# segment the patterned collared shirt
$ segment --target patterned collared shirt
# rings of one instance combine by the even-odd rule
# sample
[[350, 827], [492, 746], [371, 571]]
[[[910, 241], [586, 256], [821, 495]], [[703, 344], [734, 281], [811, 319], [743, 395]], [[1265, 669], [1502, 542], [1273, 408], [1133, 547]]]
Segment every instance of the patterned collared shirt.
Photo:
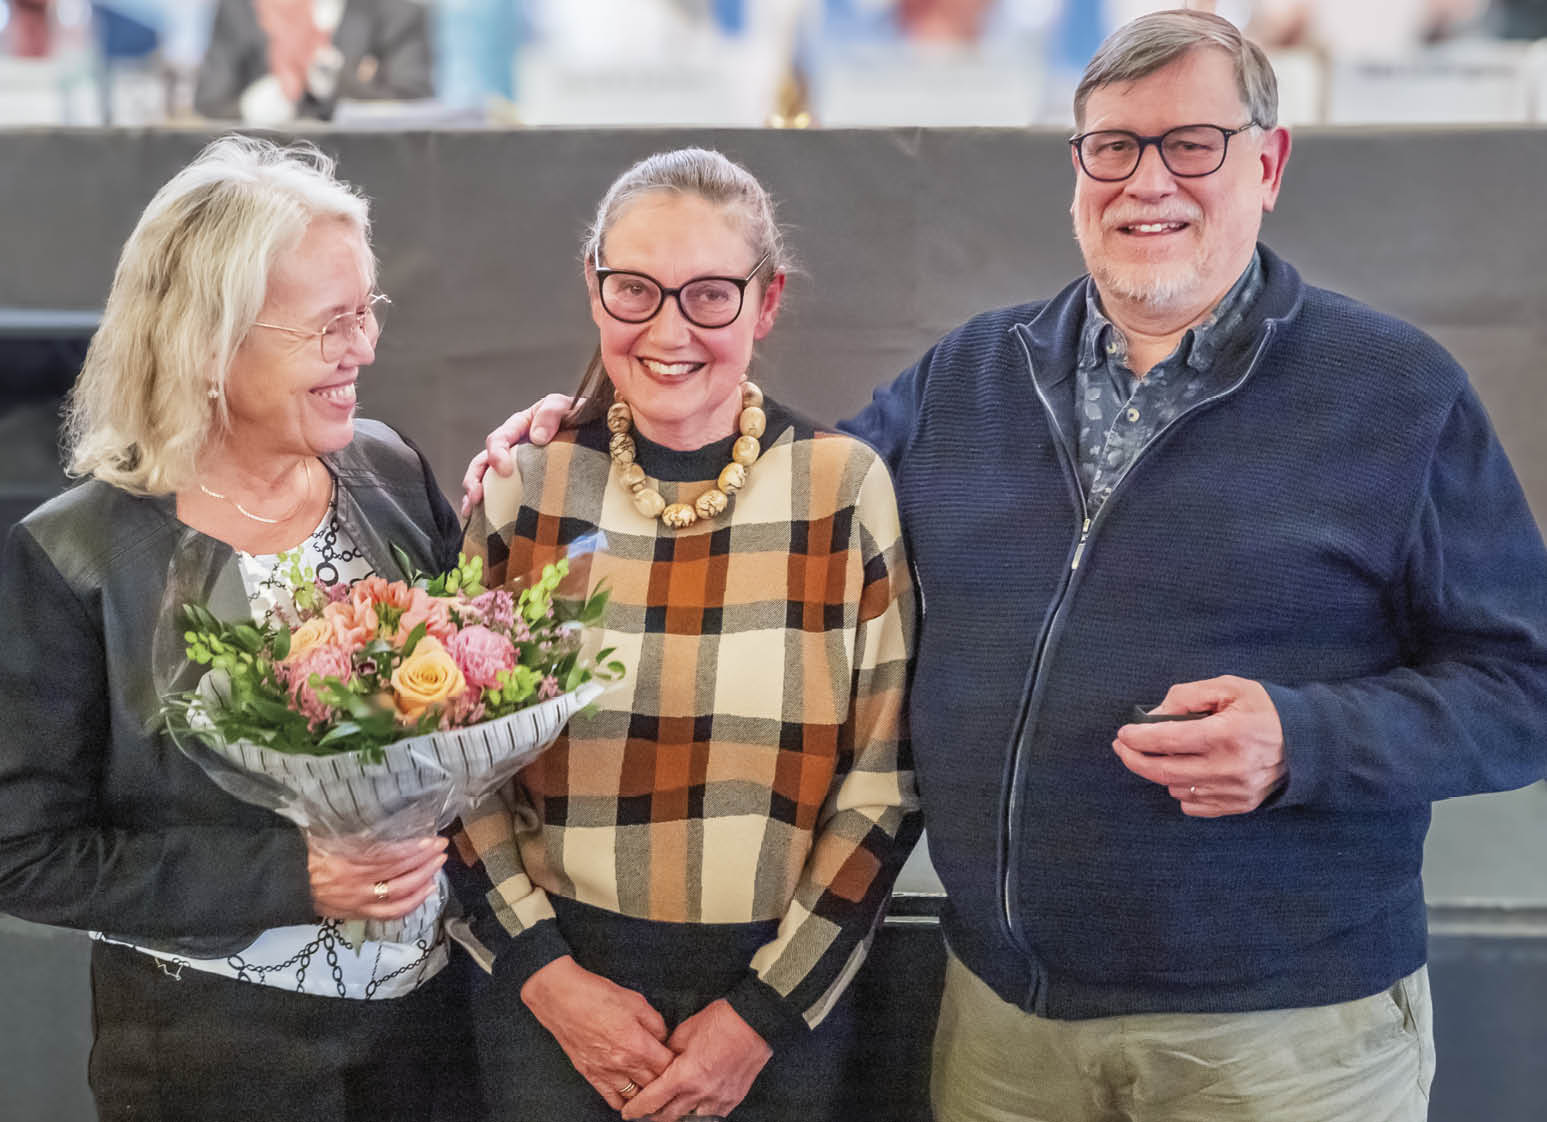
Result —
[[1082, 331], [1076, 375], [1076, 394], [1078, 469], [1086, 495], [1088, 516], [1093, 517], [1132, 463], [1161, 430], [1185, 410], [1224, 384], [1219, 361], [1223, 356], [1226, 368], [1253, 332], [1245, 317], [1263, 287], [1263, 269], [1256, 253], [1239, 279], [1206, 320], [1187, 331], [1175, 350], [1143, 376], [1136, 376], [1127, 364], [1128, 346], [1125, 336], [1102, 312], [1094, 283], [1088, 284], [1085, 326]]

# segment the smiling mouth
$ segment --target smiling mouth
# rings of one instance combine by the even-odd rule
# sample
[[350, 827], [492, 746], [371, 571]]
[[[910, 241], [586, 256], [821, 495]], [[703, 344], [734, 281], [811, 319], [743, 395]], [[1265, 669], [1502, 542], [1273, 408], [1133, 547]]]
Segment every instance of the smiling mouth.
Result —
[[687, 376], [703, 368], [704, 362], [677, 362], [669, 363], [654, 359], [640, 357], [639, 362], [649, 372], [658, 376], [671, 378]]
[[1179, 232], [1189, 227], [1190, 223], [1183, 221], [1161, 221], [1157, 222], [1132, 223], [1120, 224], [1116, 227], [1120, 233], [1141, 236], [1150, 236], [1167, 234]]
[[313, 395], [333, 404], [344, 405], [352, 405], [356, 399], [356, 388], [355, 383], [351, 382], [310, 391]]

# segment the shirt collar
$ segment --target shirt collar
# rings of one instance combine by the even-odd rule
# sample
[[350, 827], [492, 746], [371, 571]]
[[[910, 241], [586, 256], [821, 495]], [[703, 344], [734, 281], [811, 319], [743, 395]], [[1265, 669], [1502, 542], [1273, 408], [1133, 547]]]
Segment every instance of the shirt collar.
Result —
[[[1259, 253], [1254, 253], [1248, 265], [1232, 287], [1203, 321], [1186, 331], [1175, 350], [1161, 365], [1178, 356], [1193, 370], [1203, 372], [1211, 365], [1215, 357], [1241, 336], [1246, 313], [1262, 290], [1264, 275]], [[1083, 370], [1093, 369], [1112, 360], [1126, 364], [1127, 341], [1121, 330], [1103, 313], [1094, 279], [1086, 281], [1086, 316], [1079, 347], [1078, 367]]]

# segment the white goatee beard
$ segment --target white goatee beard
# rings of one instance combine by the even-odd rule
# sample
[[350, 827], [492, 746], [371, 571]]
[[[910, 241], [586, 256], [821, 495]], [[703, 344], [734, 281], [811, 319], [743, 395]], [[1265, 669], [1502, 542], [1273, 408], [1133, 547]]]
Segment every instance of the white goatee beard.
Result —
[[1207, 273], [1209, 259], [1208, 250], [1200, 245], [1190, 261], [1152, 265], [1134, 264], [1116, 265], [1105, 259], [1093, 258], [1080, 234], [1077, 222], [1074, 233], [1087, 267], [1103, 296], [1154, 309], [1164, 309], [1194, 294]]
[[1195, 294], [1205, 270], [1203, 260], [1158, 268], [1141, 266], [1115, 267], [1105, 263], [1087, 263], [1102, 295], [1162, 310]]

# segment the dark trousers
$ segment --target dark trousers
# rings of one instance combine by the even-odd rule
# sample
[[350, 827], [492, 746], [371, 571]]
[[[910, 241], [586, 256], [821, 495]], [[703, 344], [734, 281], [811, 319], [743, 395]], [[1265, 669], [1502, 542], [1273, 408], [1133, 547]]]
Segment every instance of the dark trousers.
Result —
[[368, 1001], [307, 995], [176, 967], [129, 948], [97, 942], [92, 951], [94, 1042], [88, 1066], [101, 1122], [477, 1122], [482, 1113], [461, 970], [449, 968], [411, 994], [393, 999]]
[[[560, 927], [579, 965], [643, 994], [671, 1029], [728, 991], [745, 975], [753, 952], [775, 934], [777, 923], [737, 925], [674, 924], [642, 921], [557, 898], [553, 900]], [[516, 984], [504, 978], [490, 977], [469, 963], [471, 999], [486, 1099], [497, 1122], [617, 1122], [618, 1116], [574, 1068], [563, 1050], [521, 1001]], [[728, 1117], [735, 1122], [853, 1122], [841, 1106], [844, 1076], [853, 1038], [854, 1017], [845, 997], [815, 1031], [775, 1044], [774, 1053], [741, 1104]]]

